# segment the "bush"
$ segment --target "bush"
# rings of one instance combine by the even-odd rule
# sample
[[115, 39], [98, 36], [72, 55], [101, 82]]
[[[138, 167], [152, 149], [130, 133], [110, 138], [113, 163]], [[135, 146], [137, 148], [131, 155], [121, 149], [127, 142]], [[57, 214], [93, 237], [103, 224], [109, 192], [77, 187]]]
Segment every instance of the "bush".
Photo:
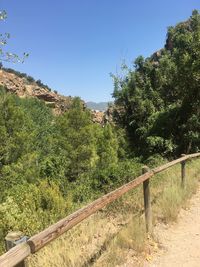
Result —
[[54, 183], [50, 183], [46, 180], [43, 180], [37, 185], [27, 183], [22, 185], [15, 186], [15, 188], [11, 189], [5, 201], [0, 206], [0, 238], [1, 242], [0, 249], [1, 253], [3, 250], [3, 241], [8, 231], [21, 231], [26, 235], [30, 236], [62, 218], [66, 216], [70, 209], [71, 205], [71, 199], [69, 198], [64, 199], [59, 190], [59, 187]]
[[167, 161], [167, 160], [160, 155], [159, 154], [155, 154], [151, 156], [145, 161], [145, 164], [150, 168], [158, 167], [158, 166], [163, 164], [168, 162]]

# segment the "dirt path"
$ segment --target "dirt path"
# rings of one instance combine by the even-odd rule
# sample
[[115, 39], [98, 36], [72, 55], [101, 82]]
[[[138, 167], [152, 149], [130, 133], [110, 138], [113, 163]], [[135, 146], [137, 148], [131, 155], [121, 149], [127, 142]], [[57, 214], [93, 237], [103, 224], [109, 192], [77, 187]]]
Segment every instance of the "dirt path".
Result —
[[161, 246], [161, 248], [156, 254], [152, 256], [152, 261], [143, 265], [143, 266], [148, 267], [200, 267], [200, 187], [199, 187], [196, 194], [191, 198], [188, 210], [181, 210], [177, 223], [174, 224], [167, 227], [163, 225], [159, 225], [155, 228], [155, 232]]

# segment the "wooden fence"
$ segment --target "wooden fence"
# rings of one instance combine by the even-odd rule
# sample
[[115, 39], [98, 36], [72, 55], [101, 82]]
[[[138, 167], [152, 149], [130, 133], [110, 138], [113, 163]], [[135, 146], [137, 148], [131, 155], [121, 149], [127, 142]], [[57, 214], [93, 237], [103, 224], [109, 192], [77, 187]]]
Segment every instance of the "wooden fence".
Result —
[[176, 164], [181, 163], [181, 176], [182, 186], [185, 187], [185, 164], [188, 159], [199, 157], [200, 153], [194, 153], [196, 154], [184, 155], [180, 158], [163, 165], [155, 168], [151, 170], [146, 167], [142, 168], [142, 175], [136, 178], [132, 181], [105, 195], [101, 197], [85, 207], [75, 212], [70, 215], [47, 228], [41, 232], [33, 236], [26, 242], [17, 245], [1, 256], [0, 257], [0, 267], [12, 267], [18, 264], [21, 264], [18, 266], [24, 266], [23, 262], [25, 258], [41, 249], [43, 247], [50, 242], [54, 240], [65, 232], [72, 228], [79, 223], [101, 209], [121, 196], [132, 189], [143, 183], [144, 201], [144, 205], [146, 224], [146, 228], [149, 233], [152, 229], [151, 200], [150, 199], [150, 188], [149, 179], [156, 174], [163, 171]]

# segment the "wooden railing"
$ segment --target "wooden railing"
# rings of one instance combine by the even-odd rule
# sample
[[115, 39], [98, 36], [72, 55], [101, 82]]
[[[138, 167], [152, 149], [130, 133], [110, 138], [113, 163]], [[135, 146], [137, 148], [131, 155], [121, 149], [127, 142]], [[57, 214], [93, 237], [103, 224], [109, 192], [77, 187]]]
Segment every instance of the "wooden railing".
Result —
[[149, 179], [156, 174], [163, 171], [176, 164], [181, 163], [181, 176], [182, 186], [185, 187], [185, 164], [188, 159], [199, 157], [200, 153], [194, 153], [196, 154], [184, 155], [180, 158], [163, 165], [150, 170], [147, 167], [142, 170], [143, 174], [132, 181], [105, 195], [101, 197], [85, 207], [75, 212], [70, 215], [47, 228], [41, 232], [33, 236], [26, 242], [17, 245], [1, 256], [0, 257], [0, 267], [11, 267], [15, 266], [20, 263], [24, 267], [23, 262], [25, 258], [41, 249], [43, 247], [50, 242], [54, 240], [65, 232], [72, 228], [79, 223], [101, 209], [121, 196], [132, 189], [143, 183], [144, 199], [144, 205], [146, 224], [146, 228], [149, 233], [152, 228], [151, 208], [150, 191]]

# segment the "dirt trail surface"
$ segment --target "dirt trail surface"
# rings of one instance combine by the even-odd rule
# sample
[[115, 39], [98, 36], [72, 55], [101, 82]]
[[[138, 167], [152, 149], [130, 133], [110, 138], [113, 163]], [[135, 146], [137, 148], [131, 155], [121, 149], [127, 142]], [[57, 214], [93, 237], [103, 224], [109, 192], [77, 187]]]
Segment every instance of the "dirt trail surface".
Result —
[[158, 225], [155, 229], [155, 233], [158, 238], [161, 248], [156, 254], [152, 255], [152, 261], [144, 264], [143, 266], [148, 267], [200, 267], [200, 186], [195, 194], [192, 198], [189, 203], [189, 208], [185, 210], [182, 209], [179, 215], [177, 223], [174, 224], [167, 227], [163, 225]]

